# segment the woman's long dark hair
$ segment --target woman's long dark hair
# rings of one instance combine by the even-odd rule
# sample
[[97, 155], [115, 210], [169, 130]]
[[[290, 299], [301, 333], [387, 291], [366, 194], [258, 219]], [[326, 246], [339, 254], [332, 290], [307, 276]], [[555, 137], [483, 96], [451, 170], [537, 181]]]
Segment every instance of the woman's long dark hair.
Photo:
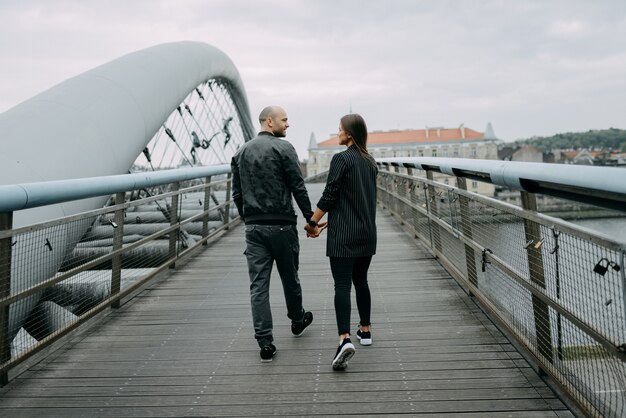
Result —
[[368, 133], [366, 124], [363, 118], [358, 114], [350, 114], [343, 116], [340, 120], [341, 126], [346, 133], [350, 135], [361, 156], [375, 165], [376, 165], [375, 159], [370, 155], [367, 149], [367, 139]]

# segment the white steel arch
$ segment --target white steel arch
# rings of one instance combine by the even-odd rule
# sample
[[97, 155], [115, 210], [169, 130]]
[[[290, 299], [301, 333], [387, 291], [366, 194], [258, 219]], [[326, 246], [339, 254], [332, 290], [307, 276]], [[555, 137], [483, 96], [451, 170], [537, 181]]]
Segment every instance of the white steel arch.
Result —
[[[63, 82], [36, 96], [0, 114], [0, 185], [103, 176], [127, 173], [139, 154], [190, 92], [202, 83], [212, 79], [226, 81], [246, 140], [250, 139], [254, 134], [244, 87], [235, 65], [221, 50], [203, 43], [186, 41], [159, 45], [128, 54]], [[40, 244], [41, 237], [25, 235], [13, 246], [14, 260], [18, 260], [21, 251], [41, 252], [41, 264], [17, 267], [18, 263], [12, 265], [11, 292], [21, 291], [54, 275], [62, 262], [65, 252], [48, 250], [72, 248], [90, 225], [85, 224], [70, 230], [59, 231], [49, 238], [45, 247]], [[107, 198], [94, 198], [16, 212], [13, 221], [14, 228], [102, 207]], [[10, 307], [11, 334], [14, 335], [40, 298], [36, 295]]]
[[244, 130], [250, 138], [254, 134], [244, 88], [238, 72], [231, 60], [217, 48], [199, 42], [178, 42], [160, 45], [132, 53], [65, 81], [1, 114], [0, 119], [0, 184], [11, 184], [126, 173], [133, 162], [168, 117], [191, 91], [204, 81], [214, 78], [226, 78], [232, 87], [231, 94], [239, 112]]

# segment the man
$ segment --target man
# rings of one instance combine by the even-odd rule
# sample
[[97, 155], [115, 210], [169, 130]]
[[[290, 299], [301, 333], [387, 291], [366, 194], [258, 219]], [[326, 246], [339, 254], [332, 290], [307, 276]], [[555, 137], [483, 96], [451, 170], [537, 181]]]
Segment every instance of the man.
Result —
[[233, 198], [239, 213], [245, 223], [246, 248], [245, 253], [249, 270], [251, 305], [255, 337], [261, 350], [261, 362], [271, 362], [276, 352], [272, 334], [273, 326], [269, 295], [270, 276], [274, 260], [282, 282], [292, 333], [299, 338], [314, 319], [312, 313], [303, 309], [301, 288], [298, 276], [299, 254], [299, 244], [296, 224], [297, 218], [292, 203], [292, 195], [308, 223], [313, 213], [294, 147], [283, 138], [289, 125], [286, 113], [280, 106], [269, 106], [262, 110], [259, 117], [262, 130], [255, 138], [245, 144], [232, 158]]

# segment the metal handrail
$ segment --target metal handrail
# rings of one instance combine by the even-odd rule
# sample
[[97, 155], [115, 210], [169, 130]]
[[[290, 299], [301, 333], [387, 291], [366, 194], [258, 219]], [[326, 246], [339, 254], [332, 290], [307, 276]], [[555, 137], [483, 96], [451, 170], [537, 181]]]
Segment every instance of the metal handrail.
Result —
[[376, 160], [379, 165], [409, 168], [438, 172], [452, 176], [467, 178], [513, 189], [552, 196], [596, 205], [626, 212], [626, 170], [624, 168], [520, 162], [453, 158], [421, 157], [411, 157], [409, 158], [381, 158]]
[[100, 196], [113, 194], [130, 190], [137, 190], [192, 179], [230, 173], [230, 165], [225, 164], [213, 166], [197, 167], [119, 175], [29, 183], [0, 186], [0, 212], [7, 212]]

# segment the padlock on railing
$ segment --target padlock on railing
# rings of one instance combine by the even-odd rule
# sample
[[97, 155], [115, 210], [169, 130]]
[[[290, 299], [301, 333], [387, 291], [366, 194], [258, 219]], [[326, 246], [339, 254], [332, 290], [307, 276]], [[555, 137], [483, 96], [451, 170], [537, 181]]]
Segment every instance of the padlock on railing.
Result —
[[493, 251], [488, 248], [484, 248], [482, 252], [481, 267], [481, 271], [484, 272], [486, 271], [486, 266], [487, 264], [491, 264], [491, 262], [487, 260], [487, 253], [493, 254]]
[[598, 274], [602, 276], [604, 276], [606, 273], [608, 269], [609, 264], [609, 260], [605, 258], [602, 258], [594, 267], [593, 271]]
[[610, 261], [606, 258], [602, 258], [594, 267], [593, 271], [598, 274], [602, 276], [604, 276], [608, 270], [610, 266], [614, 271], [619, 272], [620, 270], [620, 266], [616, 263], [612, 261]]

